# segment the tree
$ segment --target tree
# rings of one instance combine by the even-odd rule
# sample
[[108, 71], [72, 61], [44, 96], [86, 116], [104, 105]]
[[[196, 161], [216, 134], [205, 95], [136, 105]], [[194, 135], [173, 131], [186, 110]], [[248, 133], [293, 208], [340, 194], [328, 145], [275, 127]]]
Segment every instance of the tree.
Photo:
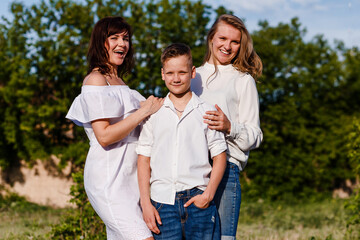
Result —
[[26, 35], [29, 30], [29, 26], [25, 24], [22, 14], [23, 8], [21, 4], [12, 4], [12, 10], [14, 14], [14, 19], [12, 23], [0, 24], [1, 42], [2, 51], [0, 55], [1, 61], [1, 66], [4, 70], [0, 76], [0, 85], [1, 123], [0, 128], [1, 132], [0, 143], [1, 152], [0, 163], [2, 166], [9, 167], [17, 165], [19, 159], [30, 159], [29, 151], [34, 151], [34, 155], [39, 156], [43, 156], [41, 149], [37, 149], [41, 139], [37, 139], [31, 143], [26, 141], [37, 133], [29, 127], [25, 114], [32, 114], [33, 110], [33, 106], [31, 106], [31, 97], [33, 84], [37, 81], [30, 73], [31, 65], [31, 61], [28, 57], [28, 52], [24, 50], [28, 48], [27, 37]]
[[[351, 239], [356, 237], [360, 237], [360, 232], [359, 228], [360, 224], [360, 214], [359, 216], [360, 208], [360, 189], [358, 185], [356, 190], [355, 188], [355, 193], [353, 197], [344, 205], [350, 214], [347, 221], [347, 227], [350, 240]], [[360, 176], [360, 120], [355, 118], [353, 122], [353, 127], [351, 132], [348, 137], [349, 137], [348, 148], [349, 146], [348, 156], [353, 167], [354, 172], [358, 181]]]
[[[348, 100], [351, 107], [356, 111], [355, 109], [359, 109], [359, 101], [357, 101], [355, 96], [359, 96], [360, 90], [359, 71], [360, 61], [360, 51], [356, 48], [345, 51], [345, 62], [347, 63], [344, 68], [345, 68], [345, 78], [348, 79], [347, 84], [344, 91], [346, 93], [345, 96]], [[348, 135], [348, 140], [347, 144], [348, 150], [347, 155], [355, 176], [356, 176], [356, 183], [359, 184], [360, 174], [360, 119], [358, 116], [353, 119], [353, 122], [351, 131]], [[360, 214], [359, 216], [360, 208], [360, 187], [358, 184], [355, 189], [354, 193], [350, 200], [344, 205], [349, 212], [349, 217], [347, 221], [347, 228], [349, 236], [349, 239], [360, 237]]]
[[[12, 3], [13, 22], [4, 19], [0, 27], [0, 62], [2, 69], [0, 76], [0, 163], [2, 167], [16, 166], [21, 158], [30, 164], [38, 158], [47, 160], [53, 153], [62, 159], [60, 167], [70, 160], [77, 169], [82, 169], [88, 148], [88, 141], [83, 130], [64, 118], [70, 105], [80, 91], [82, 81], [87, 72], [86, 54], [91, 31], [96, 21], [107, 15], [123, 15], [133, 27], [136, 53], [136, 66], [125, 81], [146, 96], [150, 94], [165, 96], [166, 90], [160, 76], [160, 56], [162, 48], [173, 42], [184, 42], [191, 46], [195, 65], [201, 65], [205, 49], [205, 40], [211, 17], [230, 11], [223, 7], [214, 10], [201, 1], [179, 0], [89, 0], [81, 1], [59, 0], [42, 1], [28, 8], [19, 3]], [[271, 27], [266, 21], [260, 22], [260, 30], [253, 33], [254, 46], [264, 63], [264, 74], [258, 87], [260, 98], [262, 128], [264, 132], [264, 141], [259, 150], [252, 151], [245, 173], [249, 184], [244, 184], [247, 196], [283, 198], [288, 194], [305, 197], [318, 192], [328, 192], [341, 185], [345, 178], [354, 178], [347, 158], [343, 154], [346, 150], [345, 144], [353, 116], [359, 115], [354, 109], [360, 108], [358, 98], [360, 89], [359, 70], [359, 49], [346, 49], [341, 42], [334, 48], [321, 36], [316, 36], [309, 42], [303, 41], [307, 30], [303, 28], [296, 17], [289, 23]]]
[[[359, 82], [359, 78], [353, 79], [346, 77], [345, 68], [357, 65], [341, 60], [341, 53], [336, 49], [331, 48], [327, 41], [321, 36], [316, 36], [309, 43], [302, 40], [307, 30], [302, 28], [297, 18], [293, 18], [290, 24], [280, 24], [276, 27], [270, 27], [266, 21], [260, 23], [261, 29], [253, 34], [254, 45], [264, 64], [264, 73], [258, 85], [261, 105], [261, 124], [264, 134], [264, 141], [259, 150], [253, 151], [245, 172], [249, 184], [245, 184], [245, 190], [251, 196], [260, 196], [273, 199], [283, 198], [287, 196], [299, 196], [306, 197], [315, 195], [322, 192], [329, 193], [333, 188], [341, 186], [345, 178], [354, 178], [345, 154], [346, 136], [350, 130], [351, 120], [354, 113], [350, 104], [356, 99], [354, 94], [344, 96], [344, 90], [348, 89], [350, 82]], [[358, 94], [360, 92], [352, 88]]]
[[200, 1], [176, 0], [141, 1], [119, 0], [104, 1], [94, 0], [80, 1], [58, 0], [42, 1], [26, 9], [21, 3], [13, 3], [11, 9], [15, 20], [11, 22], [5, 19], [5, 23], [0, 26], [1, 40], [0, 44], [4, 50], [0, 56], [4, 70], [1, 74], [1, 116], [2, 123], [1, 127], [0, 148], [3, 153], [0, 163], [4, 168], [15, 164], [21, 159], [25, 159], [29, 163], [39, 158], [46, 159], [52, 154], [61, 157], [63, 166], [68, 159], [78, 166], [84, 162], [88, 146], [87, 139], [82, 129], [78, 128], [64, 118], [72, 101], [80, 91], [82, 80], [87, 72], [86, 54], [91, 31], [96, 21], [103, 17], [111, 15], [124, 15], [133, 28], [137, 62], [134, 71], [125, 79], [130, 86], [136, 88], [146, 96], [153, 94], [164, 96], [166, 92], [160, 74], [160, 59], [161, 49], [172, 42], [183, 42], [189, 44], [192, 48], [195, 63], [200, 64], [204, 47], [204, 37], [206, 33], [206, 26], [210, 20], [211, 8]]
[[[201, 64], [205, 47], [206, 28], [214, 11], [200, 1], [178, 0], [109, 0], [105, 1], [95, 0], [76, 1], [64, 0], [42, 0], [28, 8], [19, 3], [13, 3], [11, 7], [14, 18], [11, 22], [5, 19], [0, 28], [0, 45], [3, 50], [0, 54], [1, 65], [5, 68], [0, 75], [0, 123], [0, 148], [1, 158], [0, 163], [2, 167], [13, 167], [18, 165], [20, 159], [24, 159], [30, 164], [38, 158], [46, 160], [53, 154], [61, 158], [60, 168], [71, 160], [77, 173], [73, 174], [76, 185], [72, 188], [73, 201], [77, 203], [78, 210], [67, 216], [61, 224], [53, 228], [52, 238], [65, 239], [73, 239], [80, 235], [90, 239], [101, 239], [104, 235], [104, 229], [86, 199], [82, 184], [81, 170], [85, 160], [88, 147], [88, 141], [83, 130], [64, 118], [74, 98], [79, 94], [83, 79], [87, 73], [86, 55], [91, 32], [95, 23], [101, 18], [112, 15], [122, 15], [132, 25], [134, 33], [133, 39], [136, 52], [136, 67], [125, 79], [129, 86], [137, 89], [146, 96], [153, 94], [163, 97], [166, 93], [160, 74], [160, 56], [162, 48], [173, 42], [183, 42], [191, 47], [195, 65]], [[216, 12], [225, 12], [223, 8]]]

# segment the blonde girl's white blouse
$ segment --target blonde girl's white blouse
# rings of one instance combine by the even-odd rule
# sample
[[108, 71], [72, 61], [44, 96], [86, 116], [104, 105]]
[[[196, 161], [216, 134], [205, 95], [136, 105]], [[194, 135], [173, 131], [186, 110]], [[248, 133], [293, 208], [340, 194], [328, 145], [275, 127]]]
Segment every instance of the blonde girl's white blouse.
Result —
[[218, 65], [218, 70], [215, 74], [215, 66], [206, 62], [204, 65], [196, 69], [197, 73], [191, 84], [191, 90], [197, 94], [201, 98], [205, 101], [212, 104], [217, 104], [222, 110], [231, 122], [231, 133], [226, 135], [226, 141], [228, 145], [227, 157], [229, 161], [239, 166], [240, 170], [243, 170], [248, 160], [250, 150], [258, 147], [264, 137], [260, 128], [259, 109], [259, 99], [255, 81], [251, 75], [238, 71], [231, 65]]

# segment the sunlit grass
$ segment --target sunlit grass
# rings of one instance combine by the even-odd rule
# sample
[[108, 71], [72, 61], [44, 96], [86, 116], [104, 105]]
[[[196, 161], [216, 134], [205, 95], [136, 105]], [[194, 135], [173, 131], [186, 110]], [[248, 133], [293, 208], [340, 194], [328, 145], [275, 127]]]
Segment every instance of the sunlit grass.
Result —
[[[281, 202], [247, 201], [243, 201], [241, 208], [237, 239], [246, 240], [310, 240], [360, 239], [359, 236], [350, 236], [346, 231], [346, 212], [344, 208], [344, 200], [334, 199], [330, 199], [316, 202], [298, 202], [293, 204]], [[40, 240], [49, 239], [49, 232], [53, 224], [59, 223], [61, 215], [68, 211], [65, 209], [55, 209], [30, 203], [15, 195], [11, 195], [6, 198], [0, 198], [0, 239], [9, 240]]]
[[254, 202], [243, 202], [241, 208], [240, 217], [240, 221], [237, 234], [237, 239], [265, 240], [273, 240], [277, 239], [290, 240], [300, 240], [305, 239], [309, 240], [322, 239], [359, 239], [354, 236], [350, 237], [346, 234], [346, 212], [344, 208], [344, 200], [334, 199], [330, 199], [317, 202], [298, 202], [293, 204], [280, 202], [272, 202], [272, 203], [260, 201]]
[[62, 209], [56, 209], [49, 207], [41, 206], [28, 202], [24, 199], [13, 194], [5, 197], [0, 197], [0, 239], [13, 240], [27, 240], [31, 239], [35, 240], [49, 239], [45, 236], [51, 229], [51, 225], [59, 222], [61, 214], [66, 210]]

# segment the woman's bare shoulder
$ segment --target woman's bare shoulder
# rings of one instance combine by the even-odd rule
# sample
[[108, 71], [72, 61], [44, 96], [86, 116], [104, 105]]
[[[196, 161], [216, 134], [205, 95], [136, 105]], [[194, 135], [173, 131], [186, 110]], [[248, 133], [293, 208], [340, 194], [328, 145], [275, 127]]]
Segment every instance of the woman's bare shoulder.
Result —
[[106, 79], [104, 75], [97, 71], [94, 71], [90, 73], [84, 78], [83, 85], [87, 85], [102, 86], [107, 85], [107, 83]]

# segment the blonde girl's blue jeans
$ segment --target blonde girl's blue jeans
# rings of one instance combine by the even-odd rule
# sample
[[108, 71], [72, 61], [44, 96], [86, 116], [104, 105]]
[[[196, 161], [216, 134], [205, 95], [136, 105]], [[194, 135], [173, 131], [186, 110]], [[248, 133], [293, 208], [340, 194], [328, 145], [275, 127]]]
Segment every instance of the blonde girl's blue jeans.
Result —
[[221, 240], [236, 240], [236, 232], [238, 223], [241, 201], [241, 187], [239, 179], [240, 171], [237, 165], [227, 161], [227, 167], [225, 171], [224, 176], [219, 186], [216, 194], [214, 199], [220, 218], [220, 224]]

